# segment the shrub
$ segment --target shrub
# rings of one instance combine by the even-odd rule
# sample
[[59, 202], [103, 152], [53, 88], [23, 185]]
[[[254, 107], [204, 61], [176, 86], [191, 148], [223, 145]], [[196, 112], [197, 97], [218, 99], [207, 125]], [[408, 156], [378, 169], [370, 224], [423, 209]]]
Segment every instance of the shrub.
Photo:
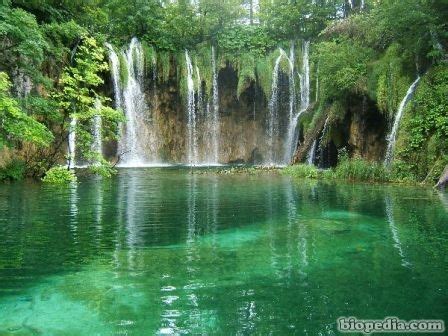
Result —
[[105, 178], [109, 178], [114, 174], [116, 173], [116, 170], [112, 167], [110, 163], [105, 160], [103, 160], [100, 164], [96, 164], [89, 167], [89, 172], [93, 174], [99, 175]]
[[319, 169], [312, 165], [302, 164], [298, 164], [300, 165], [294, 165], [286, 167], [282, 170], [282, 173], [293, 177], [302, 178], [310, 178], [315, 179], [319, 177]]
[[18, 159], [13, 159], [3, 167], [0, 168], [0, 181], [5, 180], [19, 180], [23, 178], [25, 174], [26, 167], [25, 162], [22, 161]]
[[41, 180], [46, 183], [57, 184], [64, 184], [72, 182], [75, 182], [77, 179], [75, 174], [72, 170], [68, 170], [66, 167], [62, 166], [56, 166], [47, 171], [45, 177]]
[[336, 178], [357, 181], [385, 182], [390, 181], [390, 174], [384, 166], [380, 163], [372, 162], [357, 158], [347, 160], [342, 160], [339, 165], [335, 169], [334, 174]]

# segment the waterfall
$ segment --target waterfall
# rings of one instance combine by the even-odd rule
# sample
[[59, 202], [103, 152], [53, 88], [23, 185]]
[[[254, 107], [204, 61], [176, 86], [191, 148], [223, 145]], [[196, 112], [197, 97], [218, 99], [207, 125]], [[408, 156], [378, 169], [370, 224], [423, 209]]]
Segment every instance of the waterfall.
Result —
[[316, 77], [316, 83], [315, 92], [316, 90], [315, 95], [315, 102], [317, 102], [319, 97], [319, 65], [317, 66]]
[[310, 78], [309, 55], [309, 47], [310, 43], [309, 41], [305, 41], [302, 47], [302, 73], [300, 85], [301, 89], [301, 105], [300, 109], [302, 113], [304, 111], [309, 107], [310, 103]]
[[213, 163], [218, 163], [219, 159], [219, 140], [220, 136], [219, 117], [219, 106], [218, 83], [218, 74], [216, 64], [216, 59], [215, 50], [213, 45], [211, 50], [212, 54], [212, 71], [213, 77], [212, 90], [212, 105], [211, 128], [213, 136], [212, 141], [212, 156], [210, 161]]
[[197, 65], [196, 64], [195, 70], [196, 70], [197, 90], [197, 115], [199, 116], [203, 114], [204, 113], [203, 104], [203, 103], [202, 82], [199, 69]]
[[135, 38], [133, 38], [128, 49], [123, 55], [126, 62], [127, 76], [127, 81], [124, 85], [123, 94], [124, 110], [127, 119], [123, 126], [124, 134], [120, 139], [118, 144], [119, 152], [122, 156], [122, 164], [126, 166], [140, 166], [145, 162], [144, 153], [139, 137], [138, 126], [140, 120], [147, 109], [143, 90], [144, 62], [143, 50], [139, 41]]
[[100, 99], [96, 99], [95, 104], [95, 108], [98, 113], [94, 116], [93, 121], [93, 127], [92, 136], [93, 134], [92, 150], [97, 156], [94, 163], [98, 164], [100, 159], [102, 156], [102, 121], [100, 113], [102, 107]]
[[364, 10], [365, 6], [365, 0], [361, 0], [361, 2], [360, 9], [363, 10]]
[[349, 4], [351, 9], [353, 9], [354, 6], [353, 1], [354, 0], [348, 0]]
[[[126, 118], [126, 122], [120, 124], [120, 136], [118, 142], [117, 154], [120, 160], [119, 166], [134, 167], [150, 164], [157, 164], [158, 160], [158, 152], [160, 144], [158, 137], [159, 131], [153, 121], [152, 117], [147, 114], [151, 112], [147, 104], [144, 90], [145, 62], [143, 49], [141, 43], [133, 37], [127, 50], [122, 53], [122, 64], [120, 64], [120, 59], [111, 45], [106, 43], [106, 47], [109, 51], [109, 58], [112, 82], [114, 89], [115, 108], [123, 110]], [[155, 92], [157, 75], [155, 56], [152, 58], [153, 68], [154, 93]], [[120, 79], [120, 72], [125, 74], [122, 84]]]
[[114, 89], [115, 106], [118, 110], [118, 108], [122, 108], [122, 101], [120, 87], [120, 62], [118, 56], [111, 45], [108, 43], [105, 44], [109, 52], [110, 68], [111, 76]]
[[306, 160], [308, 165], [313, 165], [315, 160], [315, 155], [317, 143], [317, 140], [314, 140], [310, 149], [307, 155]]
[[387, 137], [388, 143], [386, 153], [384, 164], [388, 167], [392, 163], [397, 134], [399, 125], [401, 119], [405, 108], [407, 104], [411, 98], [415, 90], [420, 79], [419, 75], [416, 80], [412, 83], [407, 92], [400, 104], [397, 112], [395, 118], [392, 129], [390, 133]]
[[279, 48], [280, 54], [276, 60], [272, 76], [272, 80], [271, 97], [268, 106], [269, 113], [268, 116], [268, 130], [267, 134], [268, 138], [268, 159], [267, 164], [272, 166], [275, 162], [274, 153], [274, 138], [277, 139], [279, 135], [278, 118], [278, 79], [280, 62], [283, 57], [287, 57], [283, 49]]
[[310, 41], [304, 41], [302, 48], [302, 72], [299, 76], [300, 80], [300, 109], [298, 113], [294, 115], [295, 109], [295, 102], [296, 98], [294, 76], [294, 50], [292, 45], [289, 59], [290, 69], [289, 81], [290, 93], [290, 116], [287, 137], [285, 144], [285, 153], [284, 160], [285, 164], [289, 164], [291, 161], [298, 142], [298, 138], [297, 125], [300, 117], [308, 108], [310, 104], [310, 78], [309, 55], [309, 49]]
[[193, 68], [191, 60], [188, 52], [186, 49], [185, 53], [187, 72], [187, 88], [188, 92], [187, 99], [188, 123], [187, 121], [188, 145], [188, 164], [193, 165], [197, 164], [198, 162], [197, 134], [196, 125], [195, 97], [195, 93], [193, 77]]
[[73, 116], [70, 122], [69, 128], [68, 141], [68, 159], [67, 164], [69, 169], [73, 169], [75, 167], [76, 163], [76, 132], [77, 120], [76, 116]]
[[323, 161], [323, 149], [324, 151], [323, 142], [324, 138], [327, 132], [329, 121], [330, 117], [328, 116], [325, 121], [321, 136], [319, 139], [319, 147], [320, 155], [319, 162], [321, 166], [323, 164], [322, 159]]
[[292, 158], [293, 152], [294, 151], [293, 146], [296, 130], [297, 119], [297, 115], [295, 115], [296, 105], [296, 93], [294, 75], [294, 66], [295, 58], [294, 49], [294, 45], [295, 44], [291, 43], [290, 54], [288, 59], [289, 69], [289, 120], [287, 135], [285, 143], [284, 156], [284, 163], [289, 164]]

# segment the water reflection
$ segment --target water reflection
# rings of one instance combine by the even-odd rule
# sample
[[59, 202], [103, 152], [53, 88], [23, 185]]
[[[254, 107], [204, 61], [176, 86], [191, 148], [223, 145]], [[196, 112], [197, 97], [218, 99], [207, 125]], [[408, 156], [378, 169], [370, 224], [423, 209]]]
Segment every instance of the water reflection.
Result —
[[94, 198], [94, 211], [95, 225], [96, 237], [97, 247], [99, 248], [101, 244], [102, 234], [103, 207], [103, 191], [102, 178], [98, 176], [92, 188], [95, 195]]
[[408, 268], [411, 267], [411, 264], [407, 259], [403, 251], [402, 244], [400, 240], [399, 232], [397, 227], [395, 223], [393, 211], [393, 201], [390, 195], [385, 196], [385, 206], [387, 219], [392, 235], [392, 237], [394, 241], [394, 246], [397, 250], [400, 256], [401, 260], [401, 265]]
[[[0, 335], [10, 328], [20, 328], [25, 320], [29, 326], [46, 334], [66, 334], [69, 327], [74, 334], [137, 334], [270, 334], [331, 335], [336, 333], [335, 319], [339, 316], [394, 314], [419, 317], [430, 308], [434, 318], [443, 315], [447, 281], [445, 253], [447, 214], [434, 194], [418, 200], [401, 196], [414, 195], [412, 190], [386, 190], [364, 185], [337, 185], [296, 183], [287, 177], [276, 175], [232, 176], [171, 170], [128, 170], [109, 181], [87, 179], [59, 192], [38, 186], [25, 190], [18, 186], [0, 190], [0, 289]], [[396, 255], [399, 263], [390, 262], [390, 255]], [[51, 321], [64, 321], [60, 326]]]
[[439, 197], [441, 202], [445, 208], [447, 212], [448, 210], [448, 198], [447, 193], [443, 191], [439, 191], [438, 194]]
[[77, 239], [78, 223], [78, 185], [75, 181], [70, 183], [69, 192], [69, 208], [70, 222], [70, 226], [74, 244], [78, 243]]

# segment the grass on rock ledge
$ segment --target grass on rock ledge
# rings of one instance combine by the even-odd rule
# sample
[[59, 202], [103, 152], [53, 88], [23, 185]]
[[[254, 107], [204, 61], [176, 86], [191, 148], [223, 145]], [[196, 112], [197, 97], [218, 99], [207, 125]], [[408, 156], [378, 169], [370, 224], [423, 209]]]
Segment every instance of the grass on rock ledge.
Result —
[[385, 183], [389, 182], [398, 183], [416, 183], [417, 181], [411, 176], [404, 176], [398, 173], [394, 166], [390, 170], [381, 163], [368, 161], [358, 158], [353, 158], [351, 159], [344, 159], [334, 168], [323, 170], [312, 165], [304, 164], [289, 166], [281, 170], [282, 174], [289, 175], [296, 178], [327, 179], [340, 180], [344, 180], [360, 182], [368, 182]]

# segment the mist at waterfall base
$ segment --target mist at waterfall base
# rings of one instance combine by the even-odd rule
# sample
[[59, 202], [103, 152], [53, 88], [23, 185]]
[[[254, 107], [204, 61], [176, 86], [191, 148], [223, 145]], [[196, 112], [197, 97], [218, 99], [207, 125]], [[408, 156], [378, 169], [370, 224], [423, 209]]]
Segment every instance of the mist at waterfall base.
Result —
[[[211, 47], [210, 63], [212, 67], [212, 84], [209, 92], [203, 92], [203, 81], [198, 67], [186, 49], [185, 54], [186, 84], [185, 115], [185, 150], [183, 162], [174, 162], [170, 160], [162, 160], [159, 152], [163, 136], [152, 116], [154, 107], [148, 104], [149, 98], [145, 92], [145, 77], [151, 78], [145, 71], [145, 62], [156, 64], [155, 57], [150, 60], [145, 60], [142, 44], [134, 37], [126, 51], [122, 51], [121, 58], [110, 44], [106, 44], [109, 54], [111, 80], [114, 92], [114, 106], [123, 110], [126, 118], [120, 128], [120, 136], [117, 148], [118, 167], [129, 167], [162, 166], [173, 164], [183, 164], [193, 166], [215, 166], [228, 163], [220, 161], [221, 137], [219, 95], [219, 69], [217, 65], [215, 48]], [[280, 166], [289, 164], [292, 160], [299, 137], [297, 127], [300, 116], [308, 108], [310, 91], [309, 41], [301, 42], [301, 64], [297, 69], [293, 42], [288, 56], [281, 48], [272, 73], [272, 91], [269, 100], [269, 106], [265, 121], [266, 137], [258, 141], [266, 141], [267, 152], [263, 154], [261, 165]], [[288, 88], [283, 94], [279, 76], [282, 71], [280, 66], [283, 61], [288, 64]], [[288, 100], [287, 109], [283, 110], [280, 101], [280, 91]], [[123, 84], [120, 78], [120, 70], [124, 67], [128, 76]], [[157, 82], [156, 67], [154, 65], [152, 77], [155, 86]], [[300, 95], [296, 95], [296, 79], [299, 79]], [[284, 131], [280, 126], [280, 119], [285, 119]], [[241, 140], [236, 138], [232, 140], [237, 142]], [[204, 149], [199, 152], [199, 147]]]
[[445, 319], [448, 280], [446, 256], [448, 214], [437, 194], [422, 188], [309, 182], [294, 183], [290, 177], [269, 173], [252, 176], [205, 174], [191, 174], [190, 169], [130, 169], [121, 169], [113, 178], [79, 177], [79, 182], [68, 188], [57, 188], [43, 184], [20, 182], [0, 185], [0, 217], [2, 237], [0, 241], [0, 335], [85, 335], [220, 334], [337, 335], [336, 320], [338, 316], [384, 317], [397, 316], [403, 319], [428, 318]]

